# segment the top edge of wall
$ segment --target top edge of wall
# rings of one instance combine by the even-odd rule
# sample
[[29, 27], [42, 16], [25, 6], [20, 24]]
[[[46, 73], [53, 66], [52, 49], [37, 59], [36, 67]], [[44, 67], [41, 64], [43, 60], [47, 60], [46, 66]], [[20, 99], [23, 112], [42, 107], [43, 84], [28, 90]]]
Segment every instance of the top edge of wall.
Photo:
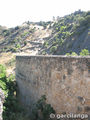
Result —
[[30, 58], [33, 57], [37, 57], [50, 58], [90, 58], [90, 56], [72, 56], [60, 55], [16, 55], [16, 58], [21, 58], [19, 57], [24, 58], [28, 58], [26, 57]]

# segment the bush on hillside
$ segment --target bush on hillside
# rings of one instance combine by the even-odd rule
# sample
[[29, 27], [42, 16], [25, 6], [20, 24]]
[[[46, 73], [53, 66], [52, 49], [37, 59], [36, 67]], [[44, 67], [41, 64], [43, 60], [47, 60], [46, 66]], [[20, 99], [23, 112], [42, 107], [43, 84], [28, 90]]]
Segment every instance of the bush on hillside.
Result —
[[30, 115], [31, 120], [51, 120], [50, 115], [51, 113], [55, 114], [55, 111], [51, 105], [46, 103], [46, 96], [45, 95], [41, 96], [41, 97], [34, 106], [33, 108], [34, 108], [32, 111], [31, 117]]
[[90, 55], [90, 53], [87, 49], [83, 49], [80, 53], [81, 56], [86, 56]]
[[[90, 53], [87, 49], [83, 49], [79, 54], [81, 56], [89, 56], [90, 54]], [[70, 53], [66, 53], [67, 56], [78, 56], [78, 54], [74, 52], [73, 51], [70, 55]]]
[[52, 46], [50, 49], [51, 54], [52, 53], [56, 51], [57, 50], [57, 46]]
[[66, 53], [66, 56], [78, 56], [78, 54], [74, 52], [73, 51], [70, 55], [70, 53]]

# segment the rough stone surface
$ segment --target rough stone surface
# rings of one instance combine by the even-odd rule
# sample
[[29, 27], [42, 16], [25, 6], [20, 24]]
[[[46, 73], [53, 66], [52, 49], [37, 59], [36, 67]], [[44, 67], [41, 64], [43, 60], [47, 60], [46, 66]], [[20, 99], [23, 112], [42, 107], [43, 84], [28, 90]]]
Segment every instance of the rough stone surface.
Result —
[[0, 120], [4, 119], [2, 118], [3, 106], [4, 99], [5, 97], [3, 92], [0, 88]]
[[47, 99], [47, 102], [51, 104], [58, 114], [59, 113], [86, 113], [90, 114], [90, 57], [76, 57], [56, 56], [27, 56], [23, 55], [25, 56], [16, 56], [16, 78], [19, 88], [19, 94], [21, 102], [25, 105], [28, 106], [32, 107], [32, 104], [36, 102], [42, 95], [46, 95]]

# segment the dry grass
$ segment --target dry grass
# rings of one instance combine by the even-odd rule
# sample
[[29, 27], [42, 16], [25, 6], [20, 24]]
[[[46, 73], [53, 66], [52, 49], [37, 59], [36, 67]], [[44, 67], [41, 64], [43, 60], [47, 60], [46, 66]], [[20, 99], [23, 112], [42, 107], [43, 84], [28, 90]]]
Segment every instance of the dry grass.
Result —
[[15, 66], [15, 54], [9, 52], [7, 53], [2, 53], [0, 56], [0, 64], [4, 65], [7, 69], [7, 75], [9, 75], [14, 72]]

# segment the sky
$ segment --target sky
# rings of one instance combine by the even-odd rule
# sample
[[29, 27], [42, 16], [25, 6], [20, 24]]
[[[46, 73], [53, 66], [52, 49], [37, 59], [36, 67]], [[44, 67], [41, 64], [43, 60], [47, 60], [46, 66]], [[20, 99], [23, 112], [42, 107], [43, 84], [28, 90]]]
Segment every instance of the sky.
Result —
[[78, 10], [80, 9], [84, 11], [86, 11], [90, 10], [90, 0], [0, 0], [0, 25], [10, 27], [14, 27], [18, 25], [20, 25], [26, 21], [31, 21], [35, 22], [40, 21], [45, 21], [52, 20], [53, 16], [59, 16], [61, 17], [68, 14], [73, 13], [73, 12]]

